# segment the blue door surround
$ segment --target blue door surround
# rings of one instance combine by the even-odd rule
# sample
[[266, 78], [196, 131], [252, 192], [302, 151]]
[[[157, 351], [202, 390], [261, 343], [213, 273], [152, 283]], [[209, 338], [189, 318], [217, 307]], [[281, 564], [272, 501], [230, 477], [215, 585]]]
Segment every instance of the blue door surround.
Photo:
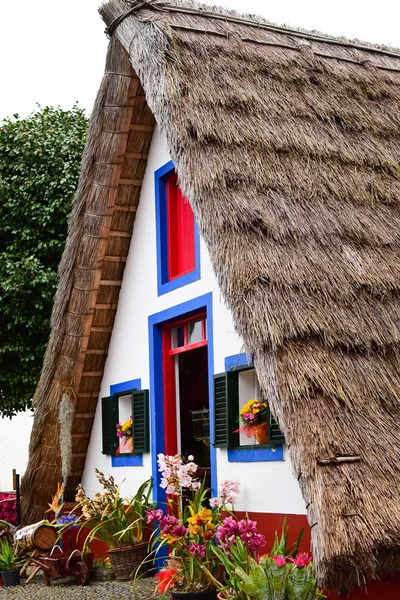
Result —
[[[210, 432], [214, 432], [214, 410], [213, 383], [214, 367], [213, 344], [212, 292], [195, 298], [152, 315], [148, 317], [149, 329], [150, 392], [150, 413], [152, 473], [154, 482], [153, 493], [153, 498], [159, 505], [166, 501], [165, 491], [159, 487], [160, 479], [157, 462], [157, 455], [164, 452], [164, 394], [163, 371], [162, 342], [162, 329], [164, 325], [173, 320], [187, 316], [202, 309], [206, 309], [207, 325], [208, 353], [208, 376], [210, 423]], [[212, 496], [217, 496], [216, 450], [213, 445], [213, 439], [211, 439], [210, 450]]]

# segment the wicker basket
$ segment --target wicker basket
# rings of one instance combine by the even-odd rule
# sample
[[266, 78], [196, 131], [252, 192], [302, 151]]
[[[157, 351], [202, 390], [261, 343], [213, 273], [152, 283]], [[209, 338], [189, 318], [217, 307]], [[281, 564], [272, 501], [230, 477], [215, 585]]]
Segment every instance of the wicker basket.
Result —
[[148, 554], [147, 548], [148, 546], [147, 542], [144, 543], [126, 547], [109, 549], [107, 552], [111, 563], [113, 573], [118, 581], [126, 581], [132, 578], [137, 567], [141, 565], [139, 572], [143, 577], [149, 576], [154, 574], [153, 563], [146, 561], [142, 566], [141, 564], [146, 558]]

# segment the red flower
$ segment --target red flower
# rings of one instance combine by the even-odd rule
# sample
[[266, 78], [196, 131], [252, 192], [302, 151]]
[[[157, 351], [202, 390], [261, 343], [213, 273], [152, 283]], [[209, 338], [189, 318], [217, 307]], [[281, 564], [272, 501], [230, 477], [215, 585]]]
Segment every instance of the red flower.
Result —
[[173, 569], [164, 569], [160, 571], [154, 576], [160, 581], [156, 587], [155, 591], [161, 594], [173, 584], [177, 574], [177, 571]]
[[312, 556], [307, 553], [303, 552], [304, 553], [299, 553], [294, 559], [290, 558], [291, 561], [298, 567], [303, 568], [301, 567], [306, 567], [312, 560]]
[[273, 559], [278, 567], [284, 566], [286, 563], [287, 562], [285, 557], [277, 556], [273, 556]]

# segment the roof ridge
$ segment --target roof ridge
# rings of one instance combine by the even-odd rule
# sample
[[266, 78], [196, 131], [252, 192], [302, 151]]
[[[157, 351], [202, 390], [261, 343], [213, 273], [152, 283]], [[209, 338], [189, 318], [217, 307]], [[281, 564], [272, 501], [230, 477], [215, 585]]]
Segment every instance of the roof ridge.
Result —
[[110, 37], [121, 21], [133, 13], [145, 7], [161, 11], [195, 15], [249, 26], [294, 36], [313, 41], [346, 47], [396, 58], [400, 58], [400, 49], [384, 45], [370, 43], [357, 40], [352, 41], [344, 37], [336, 37], [316, 31], [309, 31], [304, 29], [277, 25], [260, 16], [241, 13], [235, 10], [226, 9], [218, 6], [206, 5], [195, 0], [176, 0], [178, 2], [161, 0], [123, 0], [132, 7], [113, 21], [107, 29], [106, 32]]

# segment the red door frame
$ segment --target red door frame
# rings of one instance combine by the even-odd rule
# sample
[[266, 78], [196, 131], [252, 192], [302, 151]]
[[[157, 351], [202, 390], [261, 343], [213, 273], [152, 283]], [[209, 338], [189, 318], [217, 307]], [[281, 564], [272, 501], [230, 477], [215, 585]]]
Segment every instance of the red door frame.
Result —
[[[203, 310], [193, 315], [180, 318], [169, 323], [162, 328], [162, 345], [163, 367], [164, 393], [164, 426], [165, 454], [170, 455], [175, 455], [178, 450], [176, 406], [175, 355], [208, 345], [208, 341], [206, 338], [206, 327], [205, 323], [206, 311]], [[171, 329], [202, 319], [202, 334], [203, 340], [192, 344], [187, 343], [186, 327], [184, 331], [184, 345], [175, 349], [171, 349]]]

